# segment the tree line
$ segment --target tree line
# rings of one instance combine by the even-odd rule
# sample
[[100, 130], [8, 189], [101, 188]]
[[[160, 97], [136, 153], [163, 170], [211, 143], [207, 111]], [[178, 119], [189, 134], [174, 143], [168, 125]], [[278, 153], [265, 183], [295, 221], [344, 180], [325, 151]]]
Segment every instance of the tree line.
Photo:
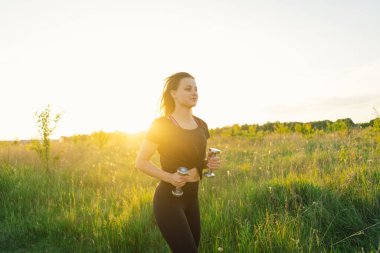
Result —
[[380, 117], [378, 117], [365, 123], [355, 123], [349, 118], [339, 119], [335, 121], [326, 120], [320, 121], [316, 121], [304, 123], [300, 122], [268, 122], [262, 125], [256, 124], [245, 124], [241, 125], [237, 124], [233, 124], [232, 126], [226, 126], [219, 128], [210, 129], [210, 136], [235, 136], [258, 137], [270, 133], [277, 133], [281, 134], [290, 133], [299, 133], [305, 135], [311, 135], [315, 133], [332, 132], [338, 132], [349, 133], [353, 129], [357, 129], [371, 127], [376, 130], [380, 130]]

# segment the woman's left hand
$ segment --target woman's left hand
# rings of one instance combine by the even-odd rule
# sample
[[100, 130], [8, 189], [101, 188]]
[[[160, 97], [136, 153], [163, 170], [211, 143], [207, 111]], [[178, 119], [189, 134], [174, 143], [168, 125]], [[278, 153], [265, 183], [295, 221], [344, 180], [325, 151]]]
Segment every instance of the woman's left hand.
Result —
[[213, 170], [218, 169], [220, 165], [220, 157], [216, 156], [212, 156], [214, 157], [210, 157], [208, 158], [207, 167]]

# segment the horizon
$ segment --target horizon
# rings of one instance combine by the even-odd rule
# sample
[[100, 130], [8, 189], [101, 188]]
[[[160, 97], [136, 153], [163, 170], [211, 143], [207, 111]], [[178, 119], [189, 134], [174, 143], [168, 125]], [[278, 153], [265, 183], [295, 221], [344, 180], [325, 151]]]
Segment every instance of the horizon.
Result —
[[0, 42], [0, 81], [3, 96], [0, 102], [0, 115], [1, 121], [0, 140], [31, 139], [37, 134], [33, 113], [42, 110], [46, 104], [52, 104], [52, 114], [62, 113], [62, 117], [53, 136], [71, 136], [77, 134], [87, 134], [102, 130], [106, 132], [118, 131], [130, 133], [146, 131], [154, 118], [158, 117], [158, 105], [165, 78], [175, 72], [186, 71], [194, 76], [199, 90], [199, 102], [192, 112], [206, 121], [210, 129], [236, 124], [263, 124], [267, 122], [307, 122], [350, 118], [356, 123], [364, 123], [376, 118], [380, 105], [380, 31], [377, 26], [380, 21], [380, 2], [366, 0], [358, 2], [352, 1], [329, 2], [279, 1], [194, 1], [190, 3], [171, 0], [154, 1], [150, 0], [121, 2], [112, 0], [105, 4], [101, 1], [71, 0], [60, 2], [37, 0], [32, 3], [24, 2], [4, 1], [0, 3], [0, 33], [4, 36]]
[[[378, 118], [380, 118], [380, 116], [375, 116], [374, 118], [369, 120], [370, 121], [363, 122], [356, 122], [354, 121], [350, 118], [342, 118], [334, 120], [324, 119], [326, 120], [319, 120], [303, 122], [301, 121], [269, 121], [262, 123], [242, 123], [244, 124], [235, 123], [230, 125], [226, 125], [213, 127], [209, 127], [209, 130], [220, 128], [219, 129], [226, 127], [232, 127], [237, 124], [240, 126], [247, 125], [254, 125], [263, 126], [266, 124], [273, 124], [278, 123], [285, 124], [300, 123], [302, 124], [318, 122], [323, 122], [327, 121], [334, 122], [339, 121], [337, 120], [351, 119], [355, 125], [362, 124], [371, 123], [369, 122]], [[103, 129], [99, 129], [91, 132], [81, 133], [77, 133], [70, 135], [64, 135], [58, 136], [53, 133], [51, 138], [50, 139], [50, 140], [55, 141], [57, 141], [64, 137], [72, 137], [78, 135], [90, 135], [94, 133], [103, 131], [107, 134], [112, 133], [119, 133], [127, 135], [135, 135], [144, 134], [147, 130], [148, 129], [133, 132], [129, 132], [120, 130], [104, 131]], [[31, 141], [34, 138], [25, 139], [13, 138], [15, 139], [0, 139], [0, 142], [25, 141]], [[34, 139], [39, 139], [35, 136]]]

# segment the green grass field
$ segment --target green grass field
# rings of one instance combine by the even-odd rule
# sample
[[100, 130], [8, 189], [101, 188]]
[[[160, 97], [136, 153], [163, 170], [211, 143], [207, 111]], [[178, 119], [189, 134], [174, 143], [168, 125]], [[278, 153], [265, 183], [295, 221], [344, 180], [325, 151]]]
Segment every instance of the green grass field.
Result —
[[[199, 194], [202, 230], [200, 252], [380, 252], [380, 133], [369, 128], [352, 130], [348, 135], [339, 132], [315, 134], [307, 138], [299, 134], [270, 134], [253, 138], [212, 136], [208, 145], [222, 149], [222, 165], [213, 179], [202, 178]], [[51, 169], [47, 173], [37, 155], [26, 143], [2, 143], [0, 147], [0, 252], [169, 252], [169, 248], [163, 239], [155, 223], [152, 207], [152, 199], [158, 180], [145, 175], [134, 168], [134, 163], [143, 135], [112, 135], [103, 143], [90, 139], [70, 138], [62, 142], [52, 142]], [[157, 153], [152, 160], [159, 165]]]

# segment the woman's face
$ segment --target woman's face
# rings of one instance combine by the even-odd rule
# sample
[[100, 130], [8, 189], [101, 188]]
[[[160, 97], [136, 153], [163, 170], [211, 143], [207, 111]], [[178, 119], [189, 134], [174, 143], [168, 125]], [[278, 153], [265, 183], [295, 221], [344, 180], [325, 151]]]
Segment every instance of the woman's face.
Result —
[[187, 107], [195, 107], [198, 99], [197, 87], [194, 79], [187, 77], [180, 79], [180, 81], [177, 90], [173, 90], [172, 89], [171, 94], [176, 104], [177, 105], [181, 105]]

